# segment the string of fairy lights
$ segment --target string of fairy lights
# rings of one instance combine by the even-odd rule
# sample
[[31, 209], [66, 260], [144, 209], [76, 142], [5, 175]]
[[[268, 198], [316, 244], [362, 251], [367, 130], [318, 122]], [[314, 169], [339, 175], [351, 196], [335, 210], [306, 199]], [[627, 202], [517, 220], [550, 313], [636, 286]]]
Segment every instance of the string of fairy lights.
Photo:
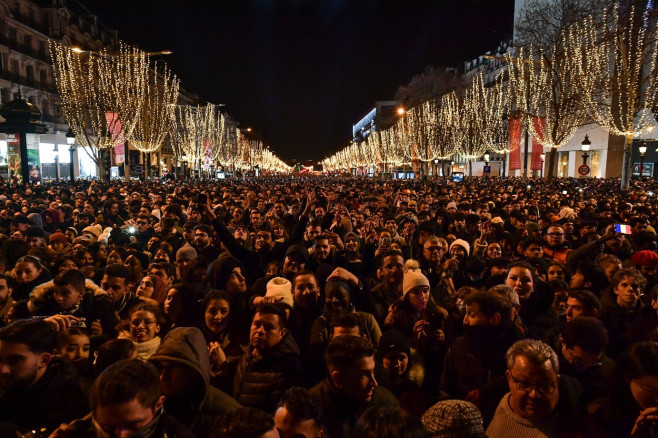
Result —
[[149, 153], [159, 151], [167, 141], [171, 146], [176, 162], [185, 162], [205, 168], [231, 166], [236, 170], [249, 170], [255, 166], [269, 172], [288, 172], [293, 169], [260, 142], [249, 141], [229, 116], [221, 112], [217, 105], [178, 105], [180, 80], [162, 61], [152, 62], [148, 53], [120, 42], [116, 51], [85, 52], [51, 40], [50, 49], [56, 85], [65, 117], [77, 141], [94, 161], [101, 168], [102, 152], [126, 141], [137, 150]]
[[506, 65], [495, 78], [487, 83], [482, 72], [476, 74], [466, 86], [407, 110], [389, 129], [371, 132], [361, 143], [353, 143], [322, 161], [325, 172], [338, 172], [363, 167], [386, 171], [387, 166], [408, 165], [459, 156], [471, 163], [489, 151], [502, 154], [510, 153], [509, 136], [510, 118], [519, 118], [540, 145], [550, 151], [549, 160], [555, 160], [555, 150], [567, 144], [577, 131], [585, 125], [595, 122], [612, 134], [625, 136], [623, 186], [627, 186], [630, 173], [630, 155], [633, 139], [653, 126], [658, 109], [658, 14], [650, 1], [644, 10], [632, 5], [622, 8], [616, 3], [608, 10], [594, 14], [566, 29], [553, 47], [543, 50], [531, 47], [521, 48], [503, 58]]

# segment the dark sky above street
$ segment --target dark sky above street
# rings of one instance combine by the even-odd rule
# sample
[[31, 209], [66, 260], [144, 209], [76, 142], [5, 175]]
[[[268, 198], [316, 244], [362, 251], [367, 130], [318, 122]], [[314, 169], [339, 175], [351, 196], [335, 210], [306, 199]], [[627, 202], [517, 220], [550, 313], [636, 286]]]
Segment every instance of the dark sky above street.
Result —
[[[226, 105], [225, 110], [245, 128], [250, 127], [284, 160], [318, 160], [347, 145], [350, 141], [352, 124], [362, 117], [377, 100], [391, 100], [399, 86], [407, 83], [427, 65], [456, 66], [497, 47], [499, 42], [511, 38], [514, 0], [282, 0], [278, 1], [264, 0], [191, 0], [183, 1], [161, 0], [78, 0], [108, 28], [118, 30], [120, 39], [149, 51], [169, 49], [175, 53], [164, 58], [186, 87], [198, 94], [203, 101]], [[72, 0], [71, 8], [78, 9]]]

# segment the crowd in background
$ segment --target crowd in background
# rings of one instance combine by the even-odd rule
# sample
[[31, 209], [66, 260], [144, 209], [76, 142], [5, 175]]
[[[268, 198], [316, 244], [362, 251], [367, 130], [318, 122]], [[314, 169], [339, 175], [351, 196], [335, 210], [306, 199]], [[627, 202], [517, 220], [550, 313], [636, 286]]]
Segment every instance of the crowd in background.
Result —
[[658, 201], [654, 179], [633, 180], [631, 190], [620, 190], [618, 180], [468, 178], [462, 182], [289, 176], [217, 181], [76, 181], [69, 184], [0, 188], [0, 399], [0, 436], [109, 437], [262, 437], [511, 437], [658, 437]]

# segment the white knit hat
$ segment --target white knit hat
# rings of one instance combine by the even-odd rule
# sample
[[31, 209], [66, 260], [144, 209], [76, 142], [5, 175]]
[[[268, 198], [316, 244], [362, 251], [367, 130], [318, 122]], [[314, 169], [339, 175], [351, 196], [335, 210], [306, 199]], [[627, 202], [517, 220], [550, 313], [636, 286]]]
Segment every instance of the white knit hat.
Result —
[[430, 286], [429, 281], [426, 276], [422, 274], [418, 261], [411, 259], [405, 262], [403, 281], [403, 294], [405, 295], [414, 288], [418, 286]]
[[86, 232], [90, 233], [95, 236], [94, 237], [98, 238], [98, 237], [102, 232], [103, 230], [101, 225], [99, 224], [95, 224], [84, 228], [82, 232], [84, 233]]
[[279, 301], [278, 303], [285, 305], [292, 309], [293, 305], [292, 285], [290, 281], [284, 278], [280, 277], [272, 278], [267, 284], [265, 297], [283, 297], [283, 300]]
[[457, 240], [453, 241], [449, 248], [449, 252], [455, 246], [459, 246], [463, 247], [466, 251], [467, 255], [471, 254], [470, 253], [470, 244], [466, 241], [462, 239], [455, 239]]

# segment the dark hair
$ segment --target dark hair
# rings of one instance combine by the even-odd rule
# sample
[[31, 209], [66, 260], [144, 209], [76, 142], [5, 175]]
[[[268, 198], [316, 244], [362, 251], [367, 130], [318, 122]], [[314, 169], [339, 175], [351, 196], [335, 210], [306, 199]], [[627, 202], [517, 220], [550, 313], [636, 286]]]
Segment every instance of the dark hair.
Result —
[[395, 257], [400, 257], [404, 259], [403, 255], [398, 251], [393, 250], [389, 250], [384, 253], [378, 255], [377, 258], [377, 266], [382, 267], [386, 258], [394, 256]]
[[332, 334], [335, 327], [347, 328], [351, 328], [358, 327], [359, 331], [359, 335], [362, 336], [367, 333], [364, 320], [358, 313], [354, 312], [344, 312], [339, 315], [332, 321], [331, 326], [331, 332]]
[[623, 280], [628, 277], [633, 277], [640, 286], [642, 288], [644, 288], [647, 282], [646, 280], [638, 270], [632, 267], [625, 267], [620, 270], [616, 272], [613, 278], [612, 284], [612, 288], [615, 289], [619, 284]]
[[26, 344], [31, 352], [38, 354], [47, 352], [50, 353], [55, 349], [56, 345], [57, 332], [53, 329], [49, 323], [42, 319], [19, 320], [0, 330], [0, 341], [5, 342]]
[[543, 248], [545, 248], [547, 244], [548, 243], [544, 240], [536, 237], [525, 238], [521, 243], [521, 248], [525, 251], [530, 245], [535, 244]]
[[161, 396], [161, 392], [158, 371], [151, 363], [135, 360], [122, 360], [111, 365], [99, 375], [92, 388], [90, 395], [90, 405], [93, 411], [100, 406], [108, 406], [121, 404], [136, 399], [144, 407], [153, 409]]
[[38, 257], [31, 255], [24, 255], [23, 257], [19, 258], [16, 262], [16, 264], [21, 263], [31, 263], [39, 270], [44, 268], [42, 263], [40, 259]]
[[278, 403], [278, 407], [285, 407], [288, 412], [294, 417], [296, 421], [302, 421], [313, 420], [317, 428], [321, 426], [321, 407], [319, 399], [306, 388], [296, 386], [288, 389], [284, 394]]
[[604, 351], [608, 344], [608, 338], [607, 331], [602, 322], [594, 317], [576, 317], [566, 324], [562, 334], [566, 347], [571, 348], [578, 346], [588, 353], [598, 354]]
[[85, 287], [86, 279], [84, 275], [80, 270], [76, 269], [70, 269], [66, 271], [58, 274], [57, 274], [53, 280], [53, 284], [56, 286], [65, 286], [69, 285], [73, 287], [76, 291], [84, 291]]
[[131, 359], [136, 350], [135, 344], [129, 339], [111, 339], [98, 347], [97, 354], [94, 367], [95, 373], [97, 376], [112, 364], [124, 359]]
[[411, 415], [406, 411], [399, 407], [380, 407], [372, 406], [366, 410], [356, 423], [351, 436], [353, 438], [423, 438], [428, 437], [428, 433], [419, 419]]
[[232, 308], [232, 303], [233, 297], [226, 291], [222, 289], [215, 289], [210, 291], [208, 295], [203, 299], [202, 304], [202, 310], [204, 313], [211, 301], [216, 300], [222, 299], [227, 301]]
[[287, 318], [285, 310], [282, 305], [265, 303], [256, 307], [254, 314], [258, 313], [263, 314], [272, 314], [278, 316], [279, 328], [282, 329], [287, 326]]
[[195, 226], [195, 231], [201, 231], [207, 233], [211, 238], [213, 234], [213, 229], [208, 225], [202, 224]]
[[349, 336], [340, 336], [332, 340], [329, 344], [326, 351], [326, 365], [330, 372], [335, 370], [340, 371], [345, 371], [352, 367], [361, 358], [374, 356], [375, 348], [371, 343], [361, 337]]
[[578, 300], [589, 312], [594, 310], [599, 311], [601, 307], [598, 297], [591, 292], [586, 290], [570, 290], [567, 298], [572, 298]]
[[89, 333], [85, 329], [78, 327], [71, 327], [57, 334], [56, 343], [56, 348], [59, 349], [67, 345], [70, 341], [71, 337], [76, 336], [87, 336], [89, 339]]
[[107, 275], [109, 277], [123, 278], [126, 285], [130, 281], [131, 273], [129, 269], [125, 266], [121, 264], [112, 264], [105, 267], [104, 275]]
[[130, 319], [136, 312], [141, 311], [149, 312], [153, 314], [155, 318], [157, 324], [164, 326], [165, 322], [159, 307], [145, 302], [142, 302], [137, 304], [130, 309], [128, 313], [128, 319]]
[[168, 278], [169, 277], [174, 277], [176, 273], [176, 267], [174, 264], [165, 262], [154, 262], [156, 263], [151, 263], [149, 267], [148, 268], [149, 270], [154, 269], [160, 269], [164, 270]]
[[510, 313], [512, 306], [510, 302], [497, 295], [484, 291], [479, 291], [468, 294], [464, 297], [464, 303], [469, 306], [475, 303], [479, 305], [479, 309], [488, 319], [496, 313], [500, 314], [501, 318], [501, 322], [509, 322], [511, 313]]
[[582, 261], [577, 264], [576, 271], [580, 273], [585, 277], [585, 281], [591, 282], [590, 290], [600, 293], [608, 286], [609, 282], [604, 270], [597, 265], [591, 262], [587, 261]]
[[274, 422], [272, 416], [260, 410], [253, 408], [246, 407], [228, 412], [216, 417], [211, 428], [211, 433], [210, 438], [259, 438], [266, 433], [274, 429]]
[[646, 376], [658, 376], [658, 343], [654, 342], [640, 342], [632, 345], [621, 355], [617, 361], [617, 369], [620, 375], [628, 382], [634, 379]]

